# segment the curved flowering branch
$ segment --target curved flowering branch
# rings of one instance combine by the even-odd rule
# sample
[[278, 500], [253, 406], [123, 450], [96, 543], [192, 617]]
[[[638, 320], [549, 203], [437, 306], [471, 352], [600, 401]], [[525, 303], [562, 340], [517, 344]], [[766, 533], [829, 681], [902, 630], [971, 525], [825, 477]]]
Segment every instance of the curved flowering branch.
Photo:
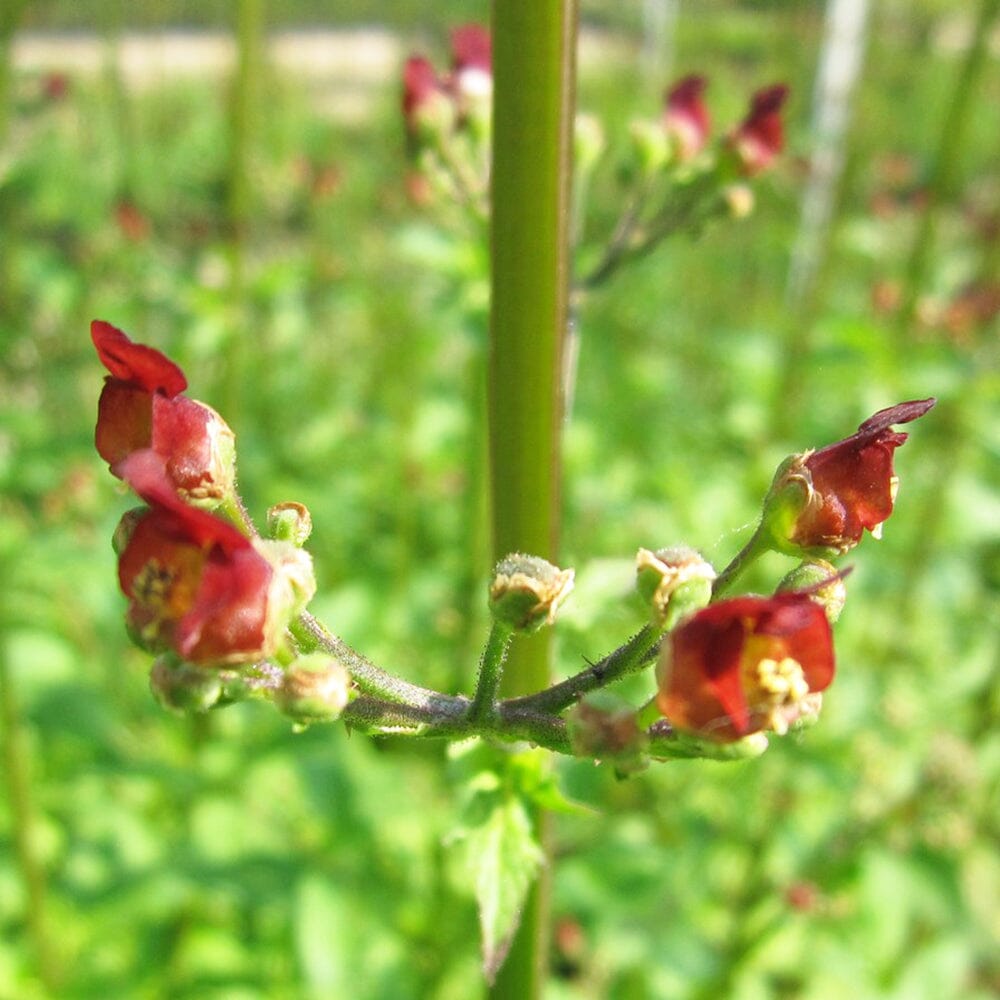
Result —
[[[154, 691], [166, 707], [197, 712], [247, 697], [266, 698], [298, 724], [341, 719], [362, 731], [454, 740], [477, 736], [509, 743], [524, 741], [558, 752], [608, 758], [623, 775], [641, 769], [650, 759], [704, 757], [735, 759], [762, 752], [764, 732], [780, 733], [819, 712], [820, 696], [835, 676], [831, 624], [844, 601], [844, 574], [815, 556], [838, 554], [857, 546], [865, 530], [875, 535], [892, 510], [897, 486], [892, 455], [908, 436], [892, 428], [926, 414], [934, 399], [911, 401], [880, 410], [843, 441], [789, 458], [778, 470], [753, 539], [719, 577], [699, 553], [685, 546], [638, 550], [637, 587], [649, 607], [650, 622], [609, 655], [544, 690], [505, 700], [497, 700], [507, 650], [518, 635], [552, 624], [573, 586], [573, 573], [533, 556], [511, 555], [498, 564], [488, 595], [493, 622], [473, 696], [438, 692], [399, 678], [365, 658], [304, 609], [316, 590], [305, 544], [312, 519], [300, 503], [281, 503], [268, 512], [268, 537], [259, 537], [236, 494], [234, 457], [219, 471], [217, 444], [231, 433], [213, 409], [184, 396], [188, 381], [174, 362], [107, 323], [94, 322], [91, 337], [109, 373], [98, 405], [97, 450], [146, 505], [126, 513], [115, 535], [119, 583], [128, 602], [126, 625], [136, 643], [158, 655], [150, 677]], [[720, 597], [749, 563], [767, 548], [808, 559], [769, 596]], [[625, 676], [645, 670], [656, 660], [656, 694], [638, 711], [605, 690]], [[204, 504], [224, 481], [228, 492], [211, 511]], [[686, 96], [701, 94], [692, 83]]]

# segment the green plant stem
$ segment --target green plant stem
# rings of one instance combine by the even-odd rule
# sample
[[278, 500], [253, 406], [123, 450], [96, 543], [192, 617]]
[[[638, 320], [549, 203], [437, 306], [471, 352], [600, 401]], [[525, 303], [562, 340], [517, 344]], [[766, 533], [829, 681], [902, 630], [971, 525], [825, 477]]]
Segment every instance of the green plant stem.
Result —
[[513, 633], [509, 626], [498, 622], [494, 622], [481, 658], [477, 685], [469, 715], [470, 721], [479, 722], [495, 711], [497, 695], [501, 684], [504, 664], [509, 650]]
[[[489, 399], [493, 544], [495, 559], [522, 550], [557, 562], [563, 409], [562, 360], [570, 267], [569, 243], [577, 12], [576, 0], [503, 0], [492, 5], [494, 97], [493, 110], [491, 272]], [[548, 930], [548, 889], [544, 874], [527, 899], [518, 931], [490, 994], [498, 1000], [537, 1000], [545, 978]], [[517, 697], [548, 685], [552, 649], [550, 636], [546, 632], [514, 645], [503, 681], [502, 692]], [[539, 842], [546, 847], [548, 823], [540, 809], [531, 816]]]
[[768, 550], [767, 537], [761, 523], [746, 544], [723, 571], [719, 575], [713, 583], [712, 597], [713, 601], [719, 599], [736, 581], [749, 566]]
[[290, 631], [303, 652], [322, 650], [331, 654], [342, 662], [361, 691], [371, 696], [432, 713], [437, 712], [447, 717], [466, 712], [470, 703], [467, 698], [451, 696], [402, 680], [374, 664], [352, 648], [343, 640], [330, 632], [313, 616], [306, 612], [290, 625]]
[[577, 284], [577, 290], [590, 291], [605, 283], [624, 265], [647, 256], [665, 239], [675, 233], [694, 230], [717, 214], [724, 203], [718, 196], [719, 175], [717, 171], [709, 171], [686, 187], [671, 189], [668, 196], [672, 199], [660, 208], [651, 219], [644, 222], [640, 218], [648, 188], [639, 193], [637, 202], [624, 213], [601, 259]]
[[14, 858], [24, 886], [27, 933], [33, 950], [39, 978], [47, 990], [54, 994], [58, 973], [46, 916], [46, 882], [44, 872], [35, 852], [35, 828], [32, 804], [28, 754], [13, 686], [13, 675], [7, 660], [5, 638], [0, 634], [0, 740], [2, 752], [4, 781], [9, 807]]
[[11, 55], [13, 36], [27, 8], [27, 0], [6, 0], [0, 7], [0, 143], [5, 138], [8, 126], [10, 110], [9, 93], [12, 74]]
[[646, 667], [656, 655], [661, 633], [648, 624], [624, 645], [585, 670], [553, 686], [530, 695], [511, 699], [504, 703], [504, 708], [511, 713], [518, 710], [555, 713], [573, 704], [586, 694]]
[[919, 298], [925, 288], [929, 267], [935, 247], [938, 222], [942, 207], [954, 191], [968, 125], [974, 106], [971, 96], [987, 63], [992, 26], [1000, 13], [1000, 0], [983, 0], [973, 30], [971, 43], [967, 51], [942, 125], [931, 175], [927, 188], [928, 198], [913, 244], [906, 275], [903, 302], [898, 315], [899, 335], [905, 337], [914, 321]]

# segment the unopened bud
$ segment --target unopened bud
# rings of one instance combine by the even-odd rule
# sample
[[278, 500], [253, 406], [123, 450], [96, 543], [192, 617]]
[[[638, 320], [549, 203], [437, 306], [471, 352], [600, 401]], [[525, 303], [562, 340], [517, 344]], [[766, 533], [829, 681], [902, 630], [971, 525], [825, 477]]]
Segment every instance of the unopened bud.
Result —
[[168, 710], [180, 713], [205, 712], [217, 703], [223, 692], [223, 683], [219, 671], [200, 668], [182, 661], [171, 655], [163, 655], [154, 661], [150, 674], [150, 688], [160, 705]]
[[671, 140], [659, 122], [644, 120], [636, 120], [631, 123], [629, 129], [633, 152], [642, 176], [649, 177], [661, 170], [667, 165], [672, 156]]
[[309, 538], [312, 530], [312, 522], [309, 510], [302, 504], [291, 500], [272, 506], [267, 513], [267, 525], [269, 537], [274, 540], [289, 542], [300, 548]]
[[837, 621], [846, 602], [847, 593], [844, 581], [844, 573], [840, 573], [831, 563], [820, 559], [813, 559], [802, 563], [783, 578], [777, 588], [778, 592], [787, 591], [806, 592], [811, 599], [824, 608], [828, 619], [831, 624]]
[[745, 218], [753, 212], [755, 202], [753, 191], [746, 183], [735, 183], [723, 188], [722, 195], [730, 217], [737, 220]]
[[255, 549], [268, 560], [274, 570], [270, 583], [267, 598], [267, 635], [274, 637], [284, 630], [290, 620], [302, 612], [315, 593], [316, 585], [310, 555], [290, 542], [254, 539], [252, 543]]
[[539, 557], [521, 554], [510, 554], [498, 563], [490, 586], [489, 603], [493, 618], [517, 631], [532, 632], [547, 624], [553, 624], [558, 608], [572, 590], [574, 577], [573, 569], [562, 570]]
[[604, 130], [600, 120], [595, 115], [582, 113], [575, 116], [574, 127], [574, 159], [577, 169], [584, 174], [588, 174], [593, 168], [604, 150], [606, 144]]
[[112, 547], [115, 554], [120, 557], [132, 536], [137, 524], [148, 512], [148, 507], [137, 507], [124, 512], [112, 536]]
[[339, 660], [325, 653], [314, 653], [299, 657], [286, 670], [281, 687], [276, 694], [275, 700], [281, 711], [298, 723], [328, 722], [336, 720], [350, 701], [350, 678], [347, 670]]
[[574, 754], [612, 762], [617, 772], [623, 775], [643, 769], [647, 763], [645, 756], [648, 738], [638, 725], [636, 710], [611, 692], [597, 692], [580, 701], [567, 715], [567, 727]]
[[685, 546], [675, 546], [655, 551], [640, 548], [636, 557], [637, 587], [641, 596], [652, 608], [654, 619], [661, 627], [671, 626], [684, 617], [708, 605], [712, 594], [712, 584], [716, 577], [715, 569], [695, 550]]

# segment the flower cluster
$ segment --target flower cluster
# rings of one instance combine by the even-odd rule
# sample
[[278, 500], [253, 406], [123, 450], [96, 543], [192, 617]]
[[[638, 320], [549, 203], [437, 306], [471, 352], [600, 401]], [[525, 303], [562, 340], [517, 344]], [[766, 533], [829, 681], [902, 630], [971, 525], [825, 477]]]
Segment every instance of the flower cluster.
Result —
[[[751, 542], [715, 582], [716, 597], [752, 559], [768, 549], [805, 559], [771, 598], [751, 595], [716, 601], [688, 616], [666, 636], [659, 655], [657, 707], [672, 726], [718, 742], [734, 741], [763, 731], [785, 733], [791, 724], [818, 714], [822, 693], [834, 678], [834, 659], [831, 627], [844, 603], [843, 575], [814, 556], [840, 554], [858, 545], [865, 529], [876, 535], [892, 510], [898, 484], [893, 467], [893, 453], [908, 437], [891, 426], [915, 420], [933, 407], [935, 399], [904, 402], [882, 410], [861, 424], [856, 434], [822, 449], [792, 456], [780, 466], [763, 506], [762, 520]], [[641, 578], [655, 570], [657, 577], [669, 582], [679, 573], [670, 563], [691, 564], [690, 553], [654, 559], [642, 549], [636, 564]], [[662, 617], [667, 608], [660, 588], [654, 592], [653, 613]]]
[[407, 187], [416, 201], [426, 201], [438, 195], [464, 205], [475, 214], [484, 215], [487, 197], [492, 87], [491, 41], [488, 31], [479, 25], [467, 24], [453, 29], [451, 36], [451, 67], [442, 74], [424, 56], [411, 56], [403, 67], [401, 104], [409, 154], [415, 166]]
[[784, 133], [781, 112], [788, 95], [788, 87], [783, 84], [772, 85], [753, 93], [746, 117], [720, 137], [716, 151], [709, 150], [712, 134], [711, 117], [703, 95], [709, 83], [703, 75], [691, 74], [674, 83], [665, 93], [663, 111], [659, 122], [633, 122], [632, 133], [636, 156], [644, 172], [651, 173], [680, 166], [700, 165], [703, 169], [712, 167], [720, 159], [728, 171], [750, 176], [760, 173], [769, 167], [784, 148]]
[[[649, 625], [602, 661], [543, 692], [499, 703], [503, 664], [512, 638], [552, 624], [573, 587], [574, 573], [533, 555], [514, 553], [497, 563], [488, 593], [493, 626], [485, 647], [474, 697], [444, 695], [398, 680], [354, 652], [303, 611], [315, 590], [310, 558], [302, 548], [312, 528], [308, 509], [292, 501], [270, 508], [265, 539], [256, 532], [235, 489], [235, 437], [213, 409], [186, 396], [187, 379], [171, 359], [100, 320], [90, 328], [95, 347], [108, 372], [98, 406], [96, 448], [117, 475], [145, 504], [124, 514], [114, 537], [120, 587], [127, 600], [126, 626], [135, 643], [156, 655], [150, 686], [164, 706], [196, 712], [254, 694], [265, 696], [298, 725], [332, 720], [351, 710], [351, 722], [378, 731], [405, 731], [453, 738], [486, 733], [513, 741], [527, 738], [567, 753], [605, 758], [621, 775], [637, 772], [658, 756], [714, 756], [724, 760], [761, 751], [767, 732], [781, 734], [816, 717], [835, 670], [831, 627], [844, 603], [846, 574], [824, 560], [856, 547], [866, 530], [876, 536], [892, 510], [898, 486], [893, 457], [908, 435], [893, 428], [927, 414], [936, 400], [912, 400], [883, 409], [862, 423], [855, 434], [826, 447], [793, 455], [778, 468], [752, 540], [720, 574], [695, 550], [682, 545], [637, 552], [637, 588], [649, 608]], [[767, 550], [794, 556], [800, 561], [771, 595], [723, 596], [747, 565]], [[602, 688], [656, 660], [656, 695], [638, 711]], [[699, 99], [703, 83], [692, 80], [674, 96], [678, 150], [692, 151], [707, 117], [678, 106]], [[773, 114], [773, 104], [761, 99], [750, 117]]]
[[[586, 220], [580, 217], [574, 225], [581, 257], [579, 287], [586, 290], [602, 284], [626, 262], [649, 252], [667, 237], [679, 233], [695, 234], [714, 219], [741, 219], [753, 211], [752, 181], [772, 167], [784, 147], [783, 109], [789, 93], [786, 85], [777, 83], [752, 93], [745, 117], [720, 135], [713, 135], [711, 116], [704, 96], [709, 82], [703, 75], [690, 74], [667, 89], [659, 119], [632, 121], [630, 157], [617, 171], [632, 186], [623, 198], [621, 215], [604, 241], [585, 240]], [[451, 68], [440, 73], [425, 56], [411, 55], [402, 69], [402, 114], [413, 171], [407, 179], [407, 190], [415, 202], [459, 207], [481, 222], [489, 215], [489, 169], [491, 128], [492, 56], [489, 32], [472, 23], [451, 31]], [[606, 148], [605, 127], [594, 115], [580, 113], [574, 122], [576, 191], [584, 192]]]
[[231, 430], [213, 409], [182, 394], [188, 383], [181, 369], [160, 352], [135, 342], [109, 323], [94, 321], [91, 330], [97, 353], [109, 372], [100, 398], [95, 439], [98, 452], [146, 505], [125, 513], [115, 535], [119, 584], [128, 601], [126, 625], [136, 644], [161, 656], [153, 672], [154, 686], [172, 704], [188, 704], [178, 686], [183, 678], [185, 691], [212, 689], [216, 698], [222, 693], [217, 681], [205, 681], [202, 670], [246, 667], [286, 653], [286, 627], [312, 597], [315, 588], [309, 555], [292, 542], [251, 537], [232, 520], [205, 507], [235, 512], [235, 441]]

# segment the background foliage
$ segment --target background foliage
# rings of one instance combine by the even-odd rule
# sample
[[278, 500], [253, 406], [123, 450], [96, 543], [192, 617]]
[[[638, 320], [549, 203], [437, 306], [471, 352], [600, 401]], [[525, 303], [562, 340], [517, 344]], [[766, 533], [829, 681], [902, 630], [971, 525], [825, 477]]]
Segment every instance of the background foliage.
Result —
[[[485, 325], [484, 250], [455, 223], [407, 202], [395, 64], [371, 87], [263, 70], [249, 125], [249, 198], [241, 215], [233, 196], [235, 116], [225, 87], [197, 75], [136, 87], [107, 63], [103, 73], [71, 75], [63, 95], [39, 71], [15, 68], [0, 168], [0, 455], [5, 794], [0, 804], [0, 997], [470, 997], [479, 987], [474, 905], [445, 841], [458, 813], [443, 747], [349, 737], [336, 726], [295, 735], [272, 712], [247, 704], [195, 720], [164, 715], [146, 690], [147, 658], [126, 643], [109, 536], [127, 505], [91, 449], [101, 371], [85, 331], [99, 315], [173, 355], [189, 374], [192, 395], [220, 406], [239, 435], [243, 492], [255, 511], [291, 497], [311, 506], [322, 616], [356, 646], [419, 682], [452, 690], [470, 687], [486, 592], [471, 560], [468, 397]], [[787, 453], [841, 438], [876, 408], [933, 393], [942, 400], [897, 457], [901, 497], [883, 540], [860, 547], [838, 636], [840, 672], [818, 727], [747, 764], [671, 763], [624, 782], [588, 762], [560, 762], [563, 787], [592, 811], [558, 817], [552, 997], [989, 998], [1000, 988], [997, 836], [1000, 525], [996, 314], [968, 289], [996, 288], [998, 62], [988, 59], [968, 96], [966, 141], [949, 149], [953, 187], [935, 198], [936, 152], [969, 41], [973, 12], [944, 4], [876, 3], [835, 221], [810, 301], [790, 301], [785, 289], [799, 218], [823, 9], [818, 5], [719, 2], [678, 18], [671, 72], [706, 71], [718, 123], [736, 120], [753, 88], [781, 78], [793, 86], [786, 163], [761, 187], [752, 219], [671, 244], [581, 304], [579, 381], [568, 435], [563, 564], [578, 566], [578, 588], [560, 631], [560, 666], [568, 675], [642, 620], [628, 593], [633, 550], [686, 540], [722, 564], [739, 548], [776, 464]], [[620, 195], [613, 165], [633, 116], [656, 116], [664, 62], [644, 70], [641, 5], [589, 5], [580, 104], [603, 117], [612, 145], [593, 188], [589, 230], [611, 224]], [[447, 24], [485, 14], [483, 7], [399, 4], [400, 48], [443, 46]], [[47, 3], [26, 12], [27, 27], [80, 27], [114, 33], [96, 6]], [[934, 211], [933, 251], [924, 273], [912, 266], [918, 224]], [[130, 6], [139, 27], [163, 25], [168, 4]], [[228, 24], [229, 5], [199, 6], [198, 23]], [[29, 828], [12, 776], [27, 765]], [[45, 885], [24, 880], [24, 852], [40, 861]], [[349, 15], [382, 20], [385, 11], [358, 3]], [[915, 317], [895, 307], [917, 292]]]

